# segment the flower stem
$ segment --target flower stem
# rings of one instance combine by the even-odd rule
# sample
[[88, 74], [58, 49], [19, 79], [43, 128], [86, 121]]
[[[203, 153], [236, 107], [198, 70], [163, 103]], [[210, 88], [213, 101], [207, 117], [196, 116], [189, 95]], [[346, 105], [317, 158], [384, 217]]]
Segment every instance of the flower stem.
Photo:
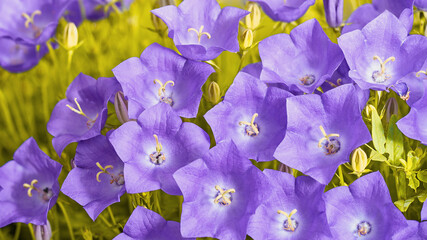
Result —
[[16, 228], [13, 240], [18, 240], [20, 235], [21, 229], [21, 223], [17, 223], [16, 226]]
[[110, 217], [112, 221], [113, 225], [116, 225], [117, 223], [115, 219], [112, 211], [110, 206], [108, 207], [107, 207]]
[[338, 168], [339, 177], [340, 181], [340, 185], [342, 186], [346, 186], [346, 185], [343, 175], [342, 166], [341, 164]]
[[28, 226], [31, 236], [33, 240], [36, 240], [33, 227], [32, 224], [28, 224], [27, 226]]
[[72, 226], [69, 218], [65, 208], [61, 202], [56, 203], [58, 204], [61, 209], [62, 213], [63, 212], [65, 220], [67, 224], [67, 226], [71, 240], [75, 240], [75, 238], [73, 232]]

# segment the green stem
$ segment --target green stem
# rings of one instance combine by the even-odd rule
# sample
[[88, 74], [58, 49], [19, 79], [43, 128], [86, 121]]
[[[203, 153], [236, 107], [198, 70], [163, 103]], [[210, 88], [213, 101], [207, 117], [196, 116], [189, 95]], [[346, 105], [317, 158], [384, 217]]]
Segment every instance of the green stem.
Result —
[[16, 229], [15, 234], [13, 240], [18, 240], [20, 235], [21, 229], [21, 223], [17, 223], [16, 225]]
[[107, 209], [109, 213], [111, 219], [113, 223], [113, 225], [117, 225], [117, 223], [115, 219], [112, 211], [110, 206], [108, 207], [107, 208]]
[[28, 226], [31, 236], [33, 240], [36, 240], [33, 227], [32, 224], [28, 224], [27, 226]]
[[156, 195], [155, 203], [158, 210], [158, 212], [161, 216], [162, 214], [161, 208], [160, 205], [160, 190], [157, 190]]
[[61, 202], [57, 202], [57, 203], [61, 209], [62, 213], [63, 212], [65, 220], [67, 224], [67, 226], [71, 240], [75, 240], [75, 239], [71, 223], [65, 208]]
[[247, 51], [243, 51], [240, 58], [240, 62], [238, 70], [240, 73], [241, 68], [242, 69], [245, 56], [246, 56]]
[[338, 168], [339, 177], [340, 181], [340, 185], [342, 186], [346, 186], [343, 175], [342, 166], [341, 164]]

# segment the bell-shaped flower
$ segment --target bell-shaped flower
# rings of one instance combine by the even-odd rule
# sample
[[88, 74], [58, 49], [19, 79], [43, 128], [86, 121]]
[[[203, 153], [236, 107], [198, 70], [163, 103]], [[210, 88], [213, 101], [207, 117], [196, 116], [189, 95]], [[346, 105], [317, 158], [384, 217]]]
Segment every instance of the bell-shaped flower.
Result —
[[323, 0], [324, 5], [325, 15], [328, 25], [333, 28], [336, 28], [341, 26], [343, 20], [343, 16], [344, 0]]
[[37, 225], [46, 225], [48, 212], [56, 202], [59, 192], [59, 188], [58, 177], [61, 171], [62, 165], [51, 159], [39, 148], [36, 142], [33, 138], [29, 138], [14, 153], [13, 160], [8, 162], [0, 168], [0, 184], [3, 189], [0, 193], [0, 204], [1, 208], [0, 221], [0, 228], [15, 222], [31, 223]]
[[414, 5], [419, 9], [425, 11], [427, 10], [427, 0], [415, 0]]
[[251, 164], [250, 160], [242, 155], [231, 139], [220, 142], [207, 153], [204, 157], [193, 162], [178, 170], [174, 173], [174, 177], [180, 188], [184, 196], [184, 202], [182, 206], [181, 225], [181, 232], [184, 237], [210, 237], [222, 239], [244, 239], [246, 235], [249, 218], [253, 214], [260, 203], [266, 199], [270, 192], [265, 176], [260, 170]]
[[250, 220], [248, 229], [248, 233], [254, 240], [273, 239], [330, 239], [330, 232], [326, 217], [325, 206], [323, 198], [324, 186], [308, 176], [301, 176], [295, 179], [292, 175], [287, 173], [268, 169], [264, 169], [264, 173], [267, 177], [271, 186], [272, 192], [269, 198], [262, 202]]
[[326, 213], [333, 239], [353, 239], [357, 240], [368, 239], [385, 240], [390, 239], [397, 232], [407, 226], [406, 220], [402, 213], [395, 207], [391, 199], [388, 188], [383, 178], [379, 172], [375, 172], [364, 176], [356, 180], [349, 186], [340, 186], [327, 191], [324, 195], [326, 206]]
[[408, 36], [404, 25], [391, 13], [386, 11], [366, 25], [362, 30], [357, 30], [344, 34], [338, 38], [338, 43], [344, 53], [347, 62], [350, 68], [349, 76], [363, 89], [385, 90], [397, 83], [409, 73], [416, 72], [420, 70], [427, 57], [427, 38], [420, 35], [412, 35]]
[[100, 78], [96, 80], [89, 76], [80, 73], [69, 86], [66, 92], [66, 99], [59, 101], [53, 110], [49, 121], [47, 125], [47, 129], [50, 134], [54, 136], [52, 144], [59, 157], [63, 150], [68, 144], [88, 139], [99, 135], [107, 119], [107, 105], [110, 99], [114, 97], [115, 93], [120, 90], [120, 86], [115, 78]]
[[196, 125], [188, 122], [183, 123], [179, 117], [168, 104], [160, 103], [142, 112], [137, 121], [127, 122], [114, 131], [109, 138], [117, 153], [124, 163], [124, 174], [126, 185], [126, 191], [130, 193], [138, 193], [151, 191], [161, 189], [168, 194], [175, 195], [181, 195], [181, 192], [172, 175], [176, 170], [201, 157], [209, 150], [210, 144], [209, 137], [206, 132]]
[[146, 48], [139, 58], [134, 57], [126, 60], [113, 69], [113, 73], [122, 86], [124, 94], [128, 98], [129, 118], [137, 119], [139, 115], [143, 110], [162, 102], [169, 104], [180, 116], [188, 118], [196, 117], [201, 98], [203, 94], [201, 88], [207, 79], [214, 70], [209, 64], [186, 59], [173, 51], [158, 44], [154, 43]]
[[222, 9], [216, 0], [184, 0], [178, 7], [171, 5], [150, 11], [155, 15], [163, 20], [169, 29], [169, 37], [172, 38], [179, 52], [186, 58], [196, 60], [211, 60], [217, 57], [221, 52], [226, 51], [235, 52], [239, 51], [238, 34], [240, 19], [250, 12], [234, 7], [226, 7]]
[[92, 220], [95, 220], [100, 213], [107, 207], [112, 204], [120, 201], [120, 196], [124, 194], [125, 190], [124, 171], [124, 164], [117, 155], [112, 146], [105, 135], [100, 135], [93, 138], [79, 142], [74, 159], [75, 168], [70, 171], [62, 186], [61, 190], [63, 193], [82, 205]]
[[320, 96], [315, 94], [296, 96], [287, 99], [287, 110], [288, 122], [286, 134], [284, 139], [280, 144], [274, 154], [277, 160], [292, 168], [296, 169], [325, 185], [329, 183], [339, 165], [349, 161], [350, 155], [353, 150], [371, 140], [371, 135], [362, 118], [358, 101], [357, 90], [352, 84], [347, 84], [335, 88], [325, 93]]
[[312, 19], [303, 23], [292, 30], [290, 35], [284, 34], [278, 34], [270, 37], [260, 42], [259, 47], [260, 56], [262, 61], [263, 69], [261, 75], [261, 80], [270, 83], [284, 83], [293, 92], [297, 92], [312, 93], [315, 89], [323, 84], [325, 80], [330, 78], [331, 76], [340, 65], [344, 58], [343, 54], [337, 44], [331, 42], [316, 19]]
[[284, 90], [273, 87], [269, 87], [258, 79], [244, 72], [240, 72], [237, 76], [225, 95], [224, 100], [209, 111], [204, 116], [213, 131], [217, 143], [228, 138], [232, 139], [242, 154], [248, 158], [254, 159], [258, 161], [269, 161], [274, 160], [273, 153], [285, 135], [286, 129], [286, 98], [294, 95]]
[[389, 11], [398, 18], [402, 23], [408, 33], [411, 31], [413, 22], [413, 8], [414, 0], [373, 0], [371, 4], [365, 4], [356, 9], [347, 20], [347, 24], [343, 27], [342, 33], [346, 33], [358, 29], [362, 29], [366, 25], [385, 11]]
[[161, 216], [155, 212], [140, 206], [138, 206], [132, 213], [126, 224], [123, 229], [123, 233], [120, 234], [112, 240], [134, 240], [145, 239], [168, 240], [195, 240], [195, 238], [182, 238], [180, 231], [180, 223], [173, 221], [167, 221]]
[[264, 11], [269, 17], [275, 21], [290, 22], [294, 21], [303, 16], [310, 6], [314, 5], [316, 0], [295, 0], [291, 1], [277, 0], [251, 0], [260, 4]]

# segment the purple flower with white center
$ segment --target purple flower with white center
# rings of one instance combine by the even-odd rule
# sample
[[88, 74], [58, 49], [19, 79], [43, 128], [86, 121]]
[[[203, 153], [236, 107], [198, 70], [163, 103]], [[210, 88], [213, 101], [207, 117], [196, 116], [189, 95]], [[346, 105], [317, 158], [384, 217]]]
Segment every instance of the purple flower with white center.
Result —
[[59, 101], [53, 110], [51, 117], [47, 125], [47, 129], [50, 134], [54, 136], [52, 144], [59, 157], [63, 150], [68, 144], [88, 139], [99, 135], [107, 119], [107, 106], [108, 102], [120, 88], [120, 86], [115, 78], [100, 78], [96, 80], [91, 77], [80, 73], [69, 86], [66, 92], [66, 99]]
[[312, 6], [315, 2], [315, 0], [295, 0], [291, 1], [277, 0], [251, 0], [260, 4], [264, 11], [269, 17], [275, 21], [290, 22], [294, 21], [303, 16], [310, 6]]
[[112, 204], [120, 201], [120, 196], [124, 194], [125, 190], [125, 185], [123, 169], [124, 165], [105, 136], [100, 135], [90, 139], [78, 143], [74, 160], [76, 167], [71, 170], [64, 182], [61, 189], [63, 193], [82, 205], [93, 221], [107, 207]]
[[386, 90], [408, 74], [420, 70], [427, 57], [427, 38], [420, 35], [412, 35], [408, 36], [404, 25], [391, 13], [386, 11], [366, 25], [362, 30], [357, 30], [344, 34], [338, 38], [338, 43], [344, 53], [347, 62], [350, 68], [349, 76], [363, 89]]
[[323, 0], [325, 12], [326, 19], [329, 26], [333, 28], [336, 28], [341, 26], [343, 18], [343, 14], [344, 0]]
[[40, 45], [40, 48], [37, 52], [36, 46], [32, 45], [20, 44], [9, 38], [5, 37], [0, 37], [0, 67], [1, 67], [11, 72], [21, 72], [26, 71], [32, 68], [37, 65], [39, 61], [48, 51], [48, 50], [45, 44]]
[[248, 158], [254, 159], [258, 161], [269, 161], [274, 160], [273, 153], [285, 135], [286, 129], [286, 98], [294, 95], [284, 90], [273, 87], [269, 87], [258, 79], [246, 73], [240, 72], [237, 76], [225, 95], [224, 100], [209, 111], [204, 116], [213, 131], [217, 143], [228, 138], [232, 139], [242, 154]]
[[391, 239], [393, 234], [407, 226], [405, 217], [394, 205], [392, 201], [386, 184], [383, 178], [379, 172], [375, 172], [364, 176], [356, 180], [349, 186], [342, 186], [334, 188], [325, 193], [324, 197], [326, 205], [326, 213], [331, 232], [334, 239]]
[[248, 234], [256, 240], [271, 239], [327, 239], [331, 236], [326, 217], [324, 200], [322, 198], [325, 186], [311, 178], [306, 176], [301, 176], [295, 179], [292, 175], [284, 172], [266, 169], [264, 173], [267, 177], [273, 190], [271, 196], [258, 207], [255, 214], [250, 219], [248, 230]]
[[150, 11], [155, 15], [163, 20], [169, 29], [169, 37], [172, 38], [179, 52], [186, 58], [196, 60], [211, 60], [219, 56], [221, 52], [226, 51], [235, 52], [239, 51], [238, 35], [239, 23], [240, 19], [250, 13], [242, 9], [231, 7], [225, 7], [222, 9], [216, 0], [184, 0], [178, 7], [170, 5]]
[[365, 4], [356, 9], [352, 14], [347, 21], [348, 24], [343, 27], [342, 33], [350, 32], [357, 29], [363, 29], [366, 25], [385, 11], [389, 11], [399, 19], [406, 29], [406, 33], [409, 33], [411, 31], [413, 22], [413, 6], [414, 0], [373, 0], [371, 4]]
[[114, 238], [114, 240], [150, 239], [163, 240], [182, 240], [186, 239], [191, 240], [195, 240], [195, 238], [182, 238], [180, 231], [180, 223], [173, 221], [167, 221], [161, 216], [155, 212], [140, 206], [138, 206], [133, 212], [129, 219], [124, 227], [123, 232]]
[[265, 176], [260, 170], [251, 164], [250, 160], [242, 155], [231, 139], [220, 142], [207, 153], [204, 157], [193, 162], [178, 170], [174, 173], [174, 177], [180, 188], [184, 197], [184, 202], [182, 206], [181, 225], [181, 232], [184, 237], [212, 237], [222, 239], [244, 239], [246, 235], [249, 218], [255, 211], [257, 207], [270, 193]]
[[209, 137], [206, 132], [193, 123], [185, 122], [183, 123], [179, 117], [168, 104], [161, 103], [146, 110], [139, 116], [138, 121], [131, 121], [124, 124], [112, 133], [109, 138], [117, 153], [124, 163], [124, 173], [126, 185], [126, 191], [130, 193], [138, 193], [151, 191], [161, 189], [168, 194], [173, 195], [181, 195], [181, 192], [172, 175], [176, 170], [201, 157], [209, 150], [210, 144]]
[[215, 71], [209, 64], [190, 60], [183, 57], [171, 50], [154, 43], [146, 48], [139, 58], [134, 57], [123, 62], [112, 70], [123, 88], [123, 92], [128, 99], [129, 115], [130, 118], [136, 119], [143, 110], [162, 102], [169, 104], [180, 116], [188, 118], [196, 117], [201, 98], [203, 94], [201, 88], [211, 74]]
[[32, 0], [16, 0], [14, 1], [2, 1], [0, 4], [0, 37], [7, 37], [14, 40], [18, 43], [36, 45], [41, 45], [54, 35], [58, 22], [69, 3], [74, 1], [56, 0], [40, 0], [36, 1]]
[[290, 35], [284, 34], [278, 34], [270, 37], [262, 41], [259, 45], [259, 50], [263, 68], [261, 75], [261, 80], [270, 83], [283, 83], [289, 87], [292, 92], [300, 92], [311, 93], [327, 79], [329, 79], [342, 62], [344, 58], [343, 54], [337, 44], [331, 42], [316, 19], [312, 19], [303, 23], [292, 30]]
[[33, 138], [28, 138], [17, 150], [13, 156], [14, 160], [8, 162], [0, 168], [0, 182], [3, 189], [0, 193], [0, 204], [2, 211], [0, 215], [0, 228], [15, 222], [31, 223], [37, 225], [47, 225], [47, 214], [56, 202], [59, 192], [59, 188], [58, 177], [61, 171], [62, 166], [48, 157], [38, 146], [36, 142]]
[[414, 4], [417, 8], [422, 10], [425, 11], [427, 10], [427, 0], [415, 0]]
[[351, 152], [359, 146], [371, 141], [371, 136], [369, 130], [363, 122], [358, 101], [357, 89], [352, 84], [347, 84], [333, 89], [325, 93], [320, 96], [315, 94], [298, 96], [292, 97], [287, 99], [287, 109], [288, 123], [285, 137], [276, 150], [274, 154], [277, 160], [292, 168], [296, 169], [325, 185], [330, 182], [338, 166], [343, 163], [348, 162]]

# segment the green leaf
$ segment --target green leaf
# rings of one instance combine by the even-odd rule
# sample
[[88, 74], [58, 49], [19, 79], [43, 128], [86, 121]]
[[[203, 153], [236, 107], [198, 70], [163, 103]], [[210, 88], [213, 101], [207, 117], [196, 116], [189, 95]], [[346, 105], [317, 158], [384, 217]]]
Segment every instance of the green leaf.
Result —
[[420, 181], [425, 182], [427, 183], [427, 170], [423, 170], [419, 172], [418, 172], [417, 176]]
[[416, 174], [414, 173], [412, 174], [408, 177], [409, 181], [409, 187], [411, 187], [415, 192], [420, 185], [420, 181], [416, 178]]
[[386, 152], [389, 153], [389, 158], [390, 162], [394, 165], [398, 164], [398, 160], [404, 155], [403, 142], [403, 136], [402, 134], [397, 127], [396, 123], [397, 121], [397, 117], [396, 115], [392, 115], [390, 119], [386, 142]]
[[381, 120], [375, 107], [371, 106], [372, 108], [371, 114], [372, 130], [372, 138], [375, 149], [381, 154], [385, 154], [385, 149], [384, 144], [386, 143], [386, 139], [384, 133], [384, 131]]
[[402, 212], [406, 212], [409, 207], [414, 200], [416, 199], [413, 198], [409, 198], [411, 199], [403, 200], [399, 200], [395, 202], [394, 203], [398, 209]]
[[376, 161], [383, 162], [387, 160], [387, 158], [378, 152], [374, 150], [372, 150], [370, 154], [370, 156], [371, 160]]
[[421, 194], [417, 196], [418, 200], [422, 203], [426, 201], [427, 197], [427, 193], [423, 192], [425, 193], [421, 193]]

